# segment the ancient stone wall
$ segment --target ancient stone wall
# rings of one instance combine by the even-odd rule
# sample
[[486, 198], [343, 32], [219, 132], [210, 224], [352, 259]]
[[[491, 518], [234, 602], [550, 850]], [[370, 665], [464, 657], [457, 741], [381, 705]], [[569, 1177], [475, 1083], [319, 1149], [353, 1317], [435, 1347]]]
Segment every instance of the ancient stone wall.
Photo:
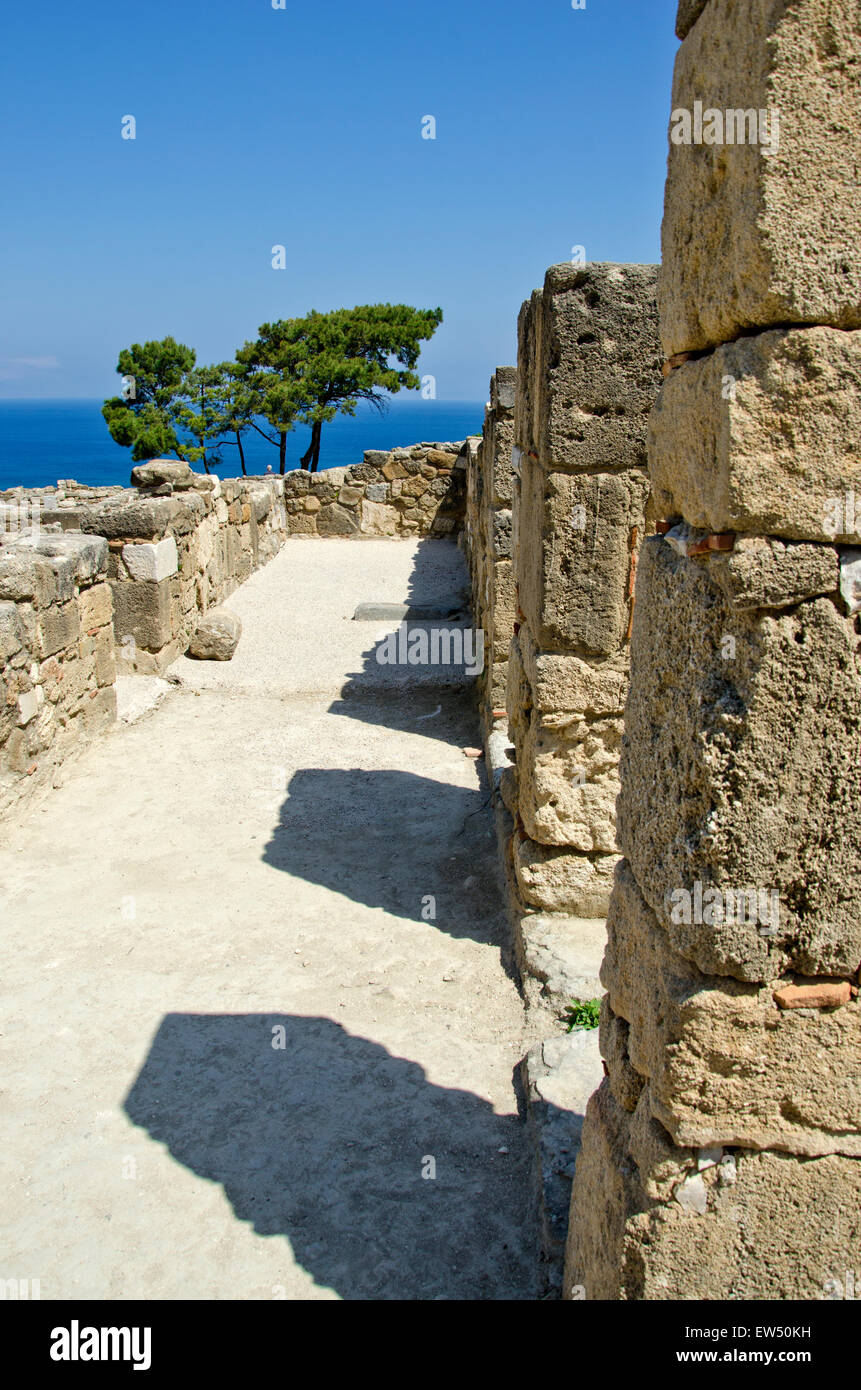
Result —
[[365, 451], [363, 464], [311, 473], [297, 469], [286, 474], [283, 480], [290, 536], [323, 536], [330, 537], [452, 535], [462, 528], [465, 510], [466, 481], [465, 443], [425, 443], [384, 451]]
[[512, 554], [512, 521], [514, 414], [516, 382], [516, 367], [499, 367], [490, 381], [490, 396], [480, 440], [468, 440], [466, 521], [463, 536], [470, 567], [474, 623], [484, 634], [484, 668], [479, 681], [484, 727], [490, 731], [498, 718], [504, 720], [509, 652], [515, 618], [514, 573]]
[[[521, 910], [518, 936], [521, 967], [533, 975], [536, 959], [563, 961], [572, 942], [601, 935], [616, 859], [615, 805], [628, 661], [633, 576], [646, 522], [649, 489], [645, 471], [647, 417], [660, 382], [655, 266], [555, 265], [520, 313], [515, 429], [513, 519], [516, 620], [510, 654], [507, 705], [516, 765], [503, 792], [516, 821], [509, 854]], [[570, 1003], [570, 972], [548, 974], [545, 967], [544, 991], [557, 1004]]]
[[61, 535], [0, 532], [0, 806], [2, 813], [29, 789], [56, 781], [62, 761], [88, 737], [110, 725], [116, 717], [115, 674], [111, 592], [107, 580], [108, 546], [104, 539], [76, 534]]
[[759, 122], [759, 143], [670, 142], [660, 303], [667, 378], [650, 424], [649, 463], [661, 533], [645, 542], [639, 566], [618, 817], [621, 852], [609, 915], [600, 1039], [608, 1076], [589, 1105], [572, 1198], [565, 1281], [595, 1299], [822, 1299], [831, 1281], [861, 1267], [861, 1016], [857, 987], [861, 947], [861, 518], [854, 499], [861, 494], [861, 264], [857, 178], [861, 148], [861, 13], [856, 0], [689, 0], [681, 5], [673, 116], [698, 104], [708, 127], [723, 108], [749, 109]]
[[183, 465], [157, 460], [136, 470], [139, 487], [114, 491], [105, 500], [50, 507], [43, 492], [42, 527], [60, 526], [107, 538], [108, 575], [113, 601], [115, 639], [122, 672], [160, 673], [186, 649], [201, 614], [222, 601], [259, 566], [275, 555], [288, 534], [280, 477], [224, 479], [183, 471]]

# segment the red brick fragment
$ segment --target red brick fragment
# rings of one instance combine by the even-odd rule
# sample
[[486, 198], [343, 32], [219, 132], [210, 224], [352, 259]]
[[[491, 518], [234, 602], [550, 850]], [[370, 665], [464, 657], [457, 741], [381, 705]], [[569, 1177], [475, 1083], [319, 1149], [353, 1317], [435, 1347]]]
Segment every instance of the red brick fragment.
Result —
[[851, 998], [851, 986], [849, 981], [836, 982], [802, 986], [792, 985], [783, 986], [773, 992], [774, 1001], [781, 1009], [838, 1007], [849, 1003]]

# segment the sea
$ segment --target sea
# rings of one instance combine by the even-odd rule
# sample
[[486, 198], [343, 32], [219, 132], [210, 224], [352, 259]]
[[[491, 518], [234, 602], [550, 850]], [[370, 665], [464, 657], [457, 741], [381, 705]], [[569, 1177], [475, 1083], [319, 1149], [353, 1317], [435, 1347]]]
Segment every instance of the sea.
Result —
[[[114, 443], [101, 414], [101, 400], [0, 400], [0, 488], [45, 486], [68, 478], [94, 486], [130, 483], [131, 451]], [[485, 402], [475, 402], [393, 398], [383, 414], [360, 402], [353, 417], [341, 415], [323, 426], [320, 469], [361, 463], [364, 450], [384, 449], [421, 442], [451, 442], [481, 432]], [[278, 472], [278, 449], [251, 429], [242, 437], [248, 474], [265, 473], [268, 465]], [[287, 469], [295, 468], [310, 439], [310, 428], [297, 427], [287, 439]], [[240, 476], [241, 472], [236, 446], [221, 448], [222, 464], [212, 470], [218, 477]]]

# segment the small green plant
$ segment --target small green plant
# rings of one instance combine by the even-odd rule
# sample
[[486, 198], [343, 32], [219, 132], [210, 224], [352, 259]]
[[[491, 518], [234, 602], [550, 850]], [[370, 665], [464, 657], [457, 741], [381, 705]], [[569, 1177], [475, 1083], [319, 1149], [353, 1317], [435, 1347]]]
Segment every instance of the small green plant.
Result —
[[568, 1032], [578, 1029], [593, 1029], [598, 1027], [600, 1011], [600, 999], [593, 999], [585, 1002], [574, 1002], [566, 1009], [566, 1016], [568, 1023]]

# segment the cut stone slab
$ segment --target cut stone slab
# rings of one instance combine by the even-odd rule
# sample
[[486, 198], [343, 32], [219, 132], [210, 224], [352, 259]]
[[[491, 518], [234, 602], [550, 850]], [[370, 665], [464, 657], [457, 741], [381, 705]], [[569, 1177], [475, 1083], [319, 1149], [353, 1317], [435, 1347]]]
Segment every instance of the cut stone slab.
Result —
[[[674, 75], [660, 281], [661, 331], [666, 356], [729, 342], [745, 330], [781, 323], [819, 323], [841, 328], [861, 327], [861, 254], [858, 236], [858, 168], [861, 161], [861, 125], [857, 118], [861, 93], [861, 10], [855, 0], [708, 0], [677, 53]], [[757, 115], [756, 140], [744, 132], [745, 143], [731, 143], [705, 116], [706, 110], [739, 112]], [[696, 144], [693, 123], [697, 101], [704, 119], [701, 142]], [[685, 134], [678, 112], [690, 113], [690, 144], [673, 142]], [[760, 110], [769, 113], [765, 131], [759, 130]], [[705, 143], [714, 133], [723, 135], [722, 143]]]
[[861, 455], [856, 444], [861, 436], [861, 332], [844, 332], [825, 327], [774, 330], [742, 338], [673, 370], [665, 382], [649, 421], [649, 466], [657, 515], [683, 517], [690, 525], [711, 532], [756, 532], [811, 541], [861, 540]]
[[587, 919], [557, 914], [525, 914], [520, 920], [516, 937], [517, 960], [522, 972], [531, 976], [542, 984], [542, 999], [561, 1014], [571, 1002], [587, 1002], [603, 995], [599, 974], [606, 943], [606, 924], [604, 919]]
[[804, 1013], [779, 1008], [771, 985], [744, 984], [726, 977], [704, 975], [672, 949], [665, 932], [643, 898], [627, 865], [620, 865], [607, 924], [608, 942], [600, 977], [608, 992], [602, 1009], [601, 1041], [615, 1093], [625, 1107], [630, 1087], [626, 1066], [649, 1083], [651, 1112], [678, 1145], [700, 1147], [716, 1145], [791, 1152], [809, 1157], [833, 1152], [861, 1158], [861, 1003], [848, 1001], [849, 982], [828, 997], [845, 999], [843, 1006]]
[[521, 1065], [521, 1070], [535, 1152], [535, 1164], [544, 1259], [548, 1264], [549, 1285], [554, 1290], [560, 1290], [572, 1184], [588, 1100], [604, 1078], [596, 1030], [579, 1030], [549, 1038], [531, 1048]]
[[153, 488], [167, 485], [182, 490], [195, 486], [196, 475], [187, 462], [164, 459], [156, 459], [134, 467], [131, 473], [131, 486], [142, 488]]
[[566, 263], [549, 267], [542, 290], [536, 290], [521, 310], [518, 326], [518, 363], [514, 442], [528, 455], [531, 451], [547, 472], [591, 470], [604, 472], [646, 466], [646, 419], [662, 379], [657, 316], [657, 266], [592, 263], [584, 267]]
[[188, 655], [201, 660], [227, 661], [231, 659], [238, 644], [242, 629], [242, 623], [237, 615], [222, 608], [213, 608], [202, 615], [189, 645]]
[[547, 846], [516, 834], [512, 843], [512, 856], [519, 893], [523, 903], [542, 912], [559, 913], [593, 919], [606, 914], [613, 882], [613, 873], [618, 856], [614, 854], [587, 856], [565, 847]]
[[[632, 652], [633, 677], [626, 710], [617, 811], [618, 841], [647, 900], [678, 952], [704, 972], [764, 983], [789, 969], [805, 976], [852, 977], [861, 959], [861, 678], [854, 620], [846, 616], [837, 597], [816, 597], [787, 610], [735, 610], [711, 578], [709, 563], [680, 557], [658, 537], [644, 544], [639, 566]], [[725, 893], [753, 889], [765, 894], [768, 918], [725, 913]], [[770, 921], [773, 894], [779, 898], [778, 921]]]
[[156, 543], [145, 543], [124, 545], [122, 549], [122, 558], [133, 580], [144, 582], [159, 582], [172, 576], [178, 569], [178, 554], [176, 542], [172, 535]]
[[[586, 1300], [821, 1300], [827, 1278], [856, 1265], [861, 1245], [861, 1164], [855, 1159], [831, 1154], [801, 1162], [793, 1154], [742, 1151], [698, 1174], [707, 1194], [704, 1214], [701, 1197], [688, 1211], [676, 1199], [676, 1189], [697, 1174], [698, 1151], [673, 1146], [648, 1110], [648, 1086], [633, 1116], [617, 1103], [606, 1080], [589, 1102], [575, 1173], [565, 1267], [564, 1296], [576, 1285], [585, 1286]], [[811, 1240], [811, 1215], [815, 1211], [816, 1240]]]
[[356, 609], [353, 616], [353, 621], [400, 622], [405, 620], [428, 621], [450, 619], [462, 616], [463, 604], [455, 599], [449, 602], [431, 605], [392, 604], [382, 603], [362, 603]]

